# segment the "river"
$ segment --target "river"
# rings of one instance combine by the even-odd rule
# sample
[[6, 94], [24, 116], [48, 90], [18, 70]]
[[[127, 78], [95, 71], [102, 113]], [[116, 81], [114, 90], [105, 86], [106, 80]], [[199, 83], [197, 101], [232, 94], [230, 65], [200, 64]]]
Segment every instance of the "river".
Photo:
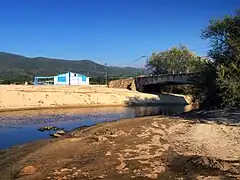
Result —
[[170, 115], [188, 111], [190, 109], [189, 106], [181, 105], [163, 105], [161, 106], [150, 106], [128, 107], [111, 107], [85, 108], [63, 109], [34, 110], [30, 111], [0, 112], [0, 149], [4, 149], [16, 145], [29, 142], [40, 139], [49, 138], [50, 132], [41, 132], [37, 129], [46, 126], [55, 126], [63, 129], [69, 131], [82, 126], [90, 126], [98, 123], [112, 121], [127, 118], [141, 117], [145, 116], [156, 115]]

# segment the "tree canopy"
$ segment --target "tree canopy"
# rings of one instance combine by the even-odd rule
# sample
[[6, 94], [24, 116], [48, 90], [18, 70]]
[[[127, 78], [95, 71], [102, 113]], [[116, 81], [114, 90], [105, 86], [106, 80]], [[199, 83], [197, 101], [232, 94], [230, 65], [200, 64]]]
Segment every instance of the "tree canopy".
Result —
[[182, 45], [172, 48], [166, 51], [158, 52], [152, 54], [147, 63], [147, 67], [155, 74], [186, 73], [191, 72], [196, 74], [192, 80], [195, 85], [192, 92], [204, 108], [213, 107], [240, 107], [240, 81], [239, 83], [240, 75], [240, 10], [237, 10], [235, 14], [225, 16], [224, 18], [210, 21], [208, 25], [202, 32], [202, 38], [209, 41], [211, 49], [208, 53], [208, 56], [212, 61], [200, 57], [191, 52], [188, 48]]
[[187, 73], [200, 71], [201, 67], [201, 64], [206, 63], [207, 59], [197, 56], [192, 52], [185, 46], [183, 45], [178, 45], [180, 46], [173, 47], [169, 50], [156, 53], [156, 52], [152, 54], [147, 63], [148, 70], [149, 68], [153, 73], [154, 74], [163, 74], [182, 73]]
[[[205, 69], [202, 74], [201, 79], [205, 79], [205, 84], [207, 84], [211, 79], [210, 83], [215, 85], [214, 90], [216, 91], [212, 91], [209, 86], [202, 90], [204, 93], [205, 98], [204, 101], [208, 101], [215, 100], [214, 102], [209, 102], [208, 104], [220, 105], [219, 102], [226, 107], [238, 106], [240, 103], [240, 81], [239, 83], [240, 75], [240, 10], [237, 10], [235, 14], [226, 16], [223, 19], [213, 20], [210, 21], [208, 26], [203, 30], [202, 35], [203, 39], [211, 40], [210, 41], [212, 49], [209, 52], [209, 56], [213, 59], [213, 63], [209, 66], [207, 70]], [[213, 96], [216, 99], [212, 99]], [[206, 78], [211, 77], [212, 78]]]

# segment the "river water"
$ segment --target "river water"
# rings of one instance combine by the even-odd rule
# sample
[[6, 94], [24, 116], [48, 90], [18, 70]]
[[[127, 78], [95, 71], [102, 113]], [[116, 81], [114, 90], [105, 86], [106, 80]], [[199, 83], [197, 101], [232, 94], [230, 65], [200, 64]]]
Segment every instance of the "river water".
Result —
[[0, 149], [4, 149], [16, 145], [40, 139], [49, 138], [50, 132], [41, 132], [37, 129], [46, 126], [55, 126], [61, 128], [65, 130], [69, 131], [82, 126], [90, 126], [98, 123], [112, 121], [121, 119], [126, 118], [130, 118], [147, 116], [154, 115], [170, 115], [188, 111], [190, 108], [184, 105], [163, 105], [161, 106], [150, 106], [128, 107], [109, 107], [87, 108], [61, 109], [36, 110], [28, 111], [4, 112], [0, 113]]

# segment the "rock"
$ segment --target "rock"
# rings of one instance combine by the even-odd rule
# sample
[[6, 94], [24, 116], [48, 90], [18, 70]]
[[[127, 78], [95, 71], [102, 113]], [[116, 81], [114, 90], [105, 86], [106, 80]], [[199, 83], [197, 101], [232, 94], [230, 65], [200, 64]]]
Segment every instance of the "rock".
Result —
[[66, 132], [62, 130], [59, 130], [55, 132], [60, 135], [65, 135], [66, 133]]
[[109, 151], [104, 155], [109, 156], [111, 156], [113, 154]]
[[47, 131], [48, 129], [48, 131], [52, 129], [54, 127], [52, 126], [44, 126], [46, 127], [42, 127], [37, 130], [44, 132], [42, 131]]
[[113, 135], [109, 135], [109, 137], [113, 137], [114, 138], [119, 136], [116, 134], [111, 134]]
[[79, 173], [77, 172], [76, 172], [71, 175], [75, 177], [79, 175]]
[[62, 135], [56, 133], [52, 133], [52, 134], [49, 135], [56, 138], [58, 138], [62, 136]]
[[59, 129], [59, 131], [63, 130], [63, 128], [59, 128], [54, 126], [44, 126], [46, 127], [42, 127], [38, 129], [38, 130], [42, 132], [47, 131], [53, 130], [54, 131], [58, 131]]
[[104, 141], [109, 140], [107, 138], [103, 136], [99, 136], [98, 139], [100, 141]]
[[20, 176], [31, 175], [35, 173], [36, 173], [37, 169], [37, 168], [31, 165], [25, 167], [21, 170], [20, 175]]
[[50, 134], [50, 136], [58, 138], [66, 134], [66, 132], [62, 130], [57, 130], [59, 131], [55, 131], [57, 132], [55, 133]]
[[68, 168], [64, 168], [59, 171], [64, 172], [66, 172], [70, 170]]
[[135, 84], [135, 80], [132, 78], [126, 78], [128, 79], [123, 79], [110, 81], [108, 87], [113, 88], [121, 88], [125, 89], [136, 90]]
[[123, 135], [127, 135], [127, 133], [122, 130], [118, 130], [117, 133], [117, 135], [121, 135], [119, 136]]

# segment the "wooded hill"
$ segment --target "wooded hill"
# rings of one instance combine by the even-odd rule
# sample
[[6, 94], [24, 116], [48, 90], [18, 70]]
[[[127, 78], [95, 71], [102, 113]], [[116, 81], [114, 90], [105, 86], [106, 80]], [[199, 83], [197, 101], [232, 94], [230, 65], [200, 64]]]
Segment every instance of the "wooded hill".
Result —
[[[15, 81], [31, 80], [35, 76], [43, 76], [56, 75], [62, 73], [68, 72], [69, 71], [78, 73], [86, 75], [96, 79], [103, 79], [106, 71], [105, 66], [94, 62], [90, 60], [72, 60], [54, 59], [42, 57], [31, 58], [19, 55], [1, 52], [0, 53], [0, 81], [8, 80]], [[108, 75], [111, 80], [115, 78], [124, 77], [135, 76], [140, 74], [142, 70], [137, 68], [129, 67], [113, 67], [109, 66], [111, 67], [107, 67]]]

